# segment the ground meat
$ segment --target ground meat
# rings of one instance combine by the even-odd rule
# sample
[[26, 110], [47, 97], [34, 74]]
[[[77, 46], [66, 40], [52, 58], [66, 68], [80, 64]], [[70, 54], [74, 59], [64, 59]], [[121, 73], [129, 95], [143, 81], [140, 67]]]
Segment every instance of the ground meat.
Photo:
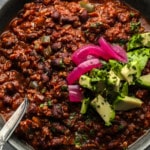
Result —
[[[71, 54], [83, 45], [97, 43], [98, 38], [103, 35], [109, 42], [126, 43], [132, 34], [143, 31], [140, 24], [136, 30], [131, 28], [131, 23], [138, 23], [140, 18], [140, 13], [130, 8], [121, 2], [117, 0], [99, 1], [99, 3], [95, 1], [88, 1], [95, 8], [90, 12], [80, 5], [80, 1], [76, 0], [72, 1], [56, 0], [35, 0], [24, 5], [24, 7], [18, 14], [9, 24], [7, 30], [1, 34], [0, 39], [0, 111], [7, 120], [23, 100], [25, 96], [29, 99], [30, 105], [28, 110], [16, 131], [16, 135], [31, 145], [37, 150], [71, 150], [83, 149], [94, 150], [114, 149], [121, 150], [126, 148], [144, 133], [150, 126], [150, 100], [149, 90], [137, 88], [133, 91], [138, 98], [142, 99], [144, 103], [142, 108], [124, 112], [118, 112], [112, 126], [106, 127], [97, 113], [91, 107], [86, 115], [80, 115], [80, 104], [71, 104], [68, 99], [68, 94], [66, 78], [69, 72], [75, 67], [71, 59]], [[150, 73], [150, 60], [143, 72], [143, 74]]]

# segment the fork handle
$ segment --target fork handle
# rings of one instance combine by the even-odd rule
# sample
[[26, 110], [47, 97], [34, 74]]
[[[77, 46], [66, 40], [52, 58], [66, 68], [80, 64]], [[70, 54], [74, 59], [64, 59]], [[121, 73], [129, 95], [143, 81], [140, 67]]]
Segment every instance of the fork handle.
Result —
[[3, 150], [4, 145], [0, 145], [0, 150]]
[[5, 141], [1, 140], [0, 141], [0, 150], [3, 150], [4, 144], [5, 146]]

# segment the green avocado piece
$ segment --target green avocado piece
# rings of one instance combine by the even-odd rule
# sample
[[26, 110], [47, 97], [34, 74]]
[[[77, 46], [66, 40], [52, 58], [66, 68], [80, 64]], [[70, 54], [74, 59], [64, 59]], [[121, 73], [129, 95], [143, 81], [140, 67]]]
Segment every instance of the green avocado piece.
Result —
[[121, 80], [123, 80], [122, 74], [120, 73], [123, 66], [123, 64], [115, 60], [110, 59], [108, 63], [109, 64], [111, 69], [120, 79]]
[[138, 78], [137, 81], [138, 84], [144, 87], [150, 88], [150, 74], [146, 74], [148, 75], [143, 75]]
[[120, 79], [111, 69], [108, 74], [108, 80], [107, 78], [108, 85], [112, 85], [114, 88], [115, 92], [119, 92], [120, 86], [121, 84]]
[[80, 113], [82, 114], [86, 114], [87, 111], [90, 103], [90, 99], [88, 98], [84, 98], [82, 101], [82, 103]]
[[121, 69], [121, 73], [124, 78], [128, 83], [130, 85], [134, 83], [134, 77], [138, 78], [138, 76], [139, 78], [141, 74], [141, 70], [139, 64], [139, 63], [136, 59], [135, 61], [133, 61], [127, 64]]
[[122, 87], [120, 95], [121, 94], [125, 95], [123, 96], [128, 95], [128, 83], [126, 82], [122, 84]]
[[79, 80], [79, 84], [83, 87], [88, 89], [92, 89], [93, 88], [91, 84], [91, 78], [86, 75], [82, 75]]
[[91, 101], [91, 104], [93, 108], [94, 108], [104, 121], [106, 126], [110, 126], [111, 124], [111, 120], [112, 122], [115, 117], [115, 112], [110, 104], [99, 94], [96, 98]]
[[150, 32], [145, 32], [147, 33], [137, 34], [136, 34], [132, 36], [127, 44], [127, 49], [128, 51], [139, 48], [144, 47], [150, 47]]
[[81, 86], [95, 92], [102, 92], [103, 91], [105, 87], [105, 83], [104, 82], [106, 81], [98, 77], [90, 77], [86, 75], [82, 75], [79, 80], [79, 82], [80, 86]]
[[134, 61], [136, 60], [137, 61], [141, 63], [138, 63], [138, 65], [142, 71], [145, 67], [149, 58], [150, 58], [150, 48], [140, 48], [142, 49], [137, 49], [133, 51], [128, 52], [127, 54], [129, 62]]
[[141, 106], [143, 102], [139, 99], [135, 97], [125, 96], [118, 96], [116, 100], [114, 101], [113, 106], [114, 109], [120, 111], [118, 110], [123, 111], [124, 111], [132, 109], [141, 107]]
[[146, 32], [148, 33], [143, 33], [141, 34], [142, 40], [142, 42], [143, 46], [148, 47], [150, 47], [150, 32]]

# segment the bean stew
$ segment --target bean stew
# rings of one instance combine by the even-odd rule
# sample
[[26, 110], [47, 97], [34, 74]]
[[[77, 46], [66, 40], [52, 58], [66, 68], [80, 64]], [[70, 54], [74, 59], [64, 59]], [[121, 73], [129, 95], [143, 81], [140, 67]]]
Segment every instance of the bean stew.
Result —
[[[17, 137], [24, 140], [36, 150], [121, 150], [125, 149], [142, 135], [150, 128], [150, 90], [146, 88], [142, 88], [137, 86], [131, 87], [132, 92], [143, 101], [142, 107], [126, 111], [117, 111], [115, 118], [111, 126], [106, 126], [100, 116], [90, 107], [85, 115], [80, 114], [81, 103], [70, 103], [68, 95], [68, 84], [66, 79], [69, 73], [74, 69], [75, 65], [71, 59], [72, 54], [78, 49], [88, 44], [98, 44], [98, 39], [102, 36], [111, 43], [117, 43], [121, 45], [126, 49], [126, 44], [133, 34], [145, 32], [145, 21], [138, 11], [130, 7], [123, 2], [118, 0], [41, 0], [36, 0], [28, 2], [24, 5], [23, 9], [18, 12], [17, 16], [13, 18], [5, 30], [0, 36], [0, 112], [7, 120], [22, 102], [25, 96], [29, 99], [30, 104], [26, 114], [15, 131]], [[146, 66], [141, 74], [150, 74], [150, 61], [148, 61]]]

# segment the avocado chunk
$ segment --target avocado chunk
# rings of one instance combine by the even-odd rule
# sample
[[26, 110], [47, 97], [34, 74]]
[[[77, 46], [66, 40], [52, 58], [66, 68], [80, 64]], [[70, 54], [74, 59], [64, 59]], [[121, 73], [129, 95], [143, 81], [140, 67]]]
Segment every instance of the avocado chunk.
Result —
[[128, 64], [127, 64], [121, 69], [121, 73], [124, 78], [128, 83], [129, 85], [134, 83], [135, 80], [141, 76], [142, 71], [145, 67], [147, 63], [150, 56], [150, 48], [140, 48], [142, 49], [138, 49], [133, 51], [128, 52], [128, 60], [129, 60]]
[[121, 73], [124, 78], [128, 83], [130, 86], [134, 81], [133, 82], [134, 78], [135, 77], [139, 77], [141, 73], [140, 69], [138, 65], [138, 61], [133, 61], [127, 64], [122, 68]]
[[145, 87], [150, 88], [150, 74], [146, 74], [148, 75], [143, 75], [138, 78], [140, 79], [137, 79], [137, 83], [142, 86]]
[[108, 74], [108, 81], [107, 79], [108, 85], [114, 86], [113, 87], [115, 92], [119, 92], [120, 86], [121, 84], [120, 79], [111, 69]]
[[86, 75], [82, 75], [79, 80], [79, 84], [83, 87], [88, 89], [92, 89], [93, 88], [91, 84], [91, 78]]
[[123, 95], [128, 95], [128, 83], [126, 82], [124, 83], [123, 83], [121, 91], [122, 96]]
[[137, 34], [132, 36], [127, 44], [127, 50], [130, 51], [130, 50], [139, 48], [144, 47], [150, 47], [150, 32], [145, 32], [147, 33]]
[[[102, 80], [104, 79], [98, 76], [92, 77], [89, 75], [90, 76], [86, 75], [82, 75], [79, 80], [79, 82], [80, 86], [81, 86], [95, 92], [102, 92], [104, 90], [105, 86], [105, 80]], [[106, 79], [106, 74], [105, 77]], [[99, 72], [101, 72], [100, 70]]]
[[138, 49], [133, 51], [128, 52], [127, 54], [129, 62], [134, 61], [136, 60], [137, 61], [141, 63], [138, 63], [138, 65], [141, 71], [142, 70], [143, 70], [146, 65], [148, 60], [150, 57], [150, 48], [140, 48], [142, 49]]
[[110, 69], [121, 79], [119, 80], [123, 80], [122, 74], [120, 73], [123, 66], [123, 64], [115, 60], [111, 60], [111, 58], [108, 63], [110, 65]]
[[91, 104], [93, 108], [94, 108], [104, 121], [106, 126], [110, 126], [111, 124], [111, 120], [112, 122], [115, 117], [115, 111], [113, 110], [111, 105], [99, 94], [96, 98], [91, 101]]
[[148, 47], [150, 47], [150, 32], [146, 32], [148, 33], [142, 33], [141, 35], [142, 39], [141, 43], [142, 41], [143, 46]]
[[114, 109], [120, 111], [124, 111], [132, 109], [141, 107], [141, 106], [143, 102], [139, 99], [135, 97], [125, 96], [118, 96], [116, 100], [114, 101], [113, 106]]
[[82, 102], [80, 113], [82, 114], [86, 114], [88, 108], [90, 103], [90, 99], [88, 98], [84, 98]]

